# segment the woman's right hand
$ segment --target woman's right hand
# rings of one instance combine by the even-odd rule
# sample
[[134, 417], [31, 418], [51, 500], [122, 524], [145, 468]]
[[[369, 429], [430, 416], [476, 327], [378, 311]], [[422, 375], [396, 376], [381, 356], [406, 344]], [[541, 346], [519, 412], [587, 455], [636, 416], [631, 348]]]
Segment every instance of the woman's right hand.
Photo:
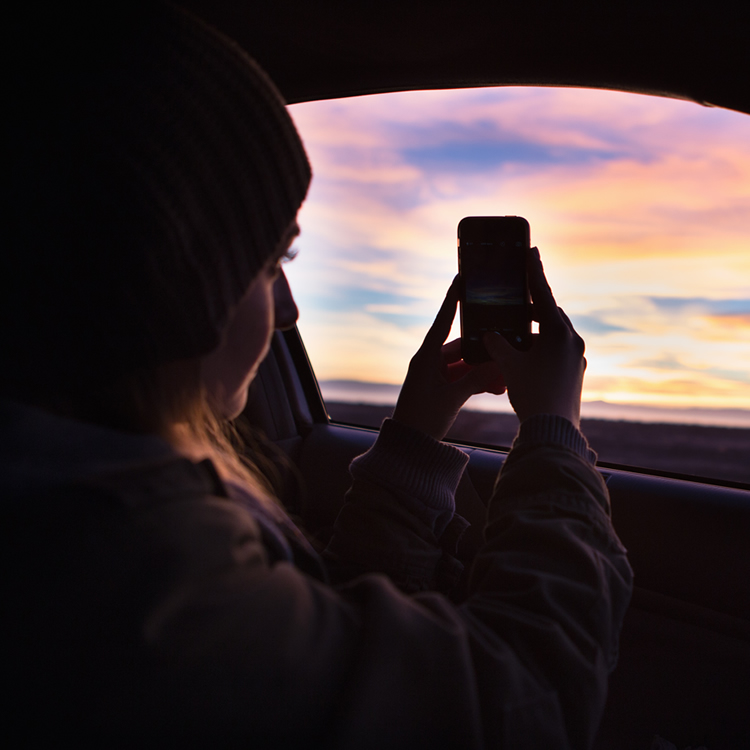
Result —
[[520, 351], [511, 346], [499, 333], [486, 333], [483, 340], [490, 357], [499, 365], [506, 384], [510, 402], [521, 422], [537, 414], [550, 414], [565, 417], [579, 428], [581, 394], [586, 361], [584, 355], [585, 345], [583, 340], [576, 332], [567, 316], [557, 305], [545, 276], [538, 249], [534, 247], [529, 252], [527, 264], [530, 291], [533, 304], [533, 319], [539, 322], [539, 333], [533, 335], [530, 350]]

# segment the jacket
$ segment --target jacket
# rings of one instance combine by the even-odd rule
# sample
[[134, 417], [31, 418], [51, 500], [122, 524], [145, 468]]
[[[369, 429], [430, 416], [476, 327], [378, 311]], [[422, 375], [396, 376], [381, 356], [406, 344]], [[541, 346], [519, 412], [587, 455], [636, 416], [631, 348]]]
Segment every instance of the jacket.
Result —
[[567, 420], [539, 416], [524, 423], [500, 474], [488, 509], [486, 543], [470, 569], [466, 598], [456, 603], [434, 589], [448, 560], [441, 541], [454, 521], [453, 495], [468, 458], [461, 451], [388, 420], [372, 449], [352, 463], [353, 484], [322, 559], [282, 524], [276, 525], [220, 480], [210, 462], [191, 463], [155, 437], [126, 435], [4, 402], [2, 416], [5, 601], [13, 604], [13, 626], [4, 658], [14, 697], [7, 714], [18, 724], [97, 743], [180, 737], [183, 743], [260, 747], [393, 748], [586, 748], [592, 744], [605, 701], [607, 678], [616, 663], [618, 635], [633, 583], [625, 553], [611, 525], [608, 495], [583, 437]]

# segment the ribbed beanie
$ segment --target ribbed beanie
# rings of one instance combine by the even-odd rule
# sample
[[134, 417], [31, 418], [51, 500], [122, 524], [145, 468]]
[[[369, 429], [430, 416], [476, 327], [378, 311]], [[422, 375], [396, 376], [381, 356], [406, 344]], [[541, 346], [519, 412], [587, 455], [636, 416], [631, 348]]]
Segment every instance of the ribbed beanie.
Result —
[[9, 120], [13, 151], [6, 177], [10, 211], [2, 255], [2, 378], [27, 385], [58, 383], [62, 388], [101, 383], [133, 369], [208, 353], [218, 346], [231, 312], [278, 244], [305, 198], [311, 170], [301, 142], [280, 94], [259, 66], [236, 45], [188, 13], [167, 4], [143, 4], [140, 10], [86, 17], [85, 27], [68, 18], [53, 51], [43, 48], [44, 38], [19, 61]]

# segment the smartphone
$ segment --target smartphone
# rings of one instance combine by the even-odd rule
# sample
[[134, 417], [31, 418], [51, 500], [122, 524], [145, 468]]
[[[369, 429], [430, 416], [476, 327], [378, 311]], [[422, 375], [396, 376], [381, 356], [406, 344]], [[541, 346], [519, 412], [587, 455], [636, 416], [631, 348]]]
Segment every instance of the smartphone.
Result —
[[458, 223], [458, 257], [460, 284], [461, 347], [463, 360], [470, 364], [478, 364], [490, 359], [482, 341], [484, 333], [493, 331], [501, 333], [513, 346], [522, 350], [531, 346], [531, 308], [526, 269], [527, 252], [530, 245], [530, 227], [525, 218], [514, 216], [493, 216], [489, 217], [466, 217]]

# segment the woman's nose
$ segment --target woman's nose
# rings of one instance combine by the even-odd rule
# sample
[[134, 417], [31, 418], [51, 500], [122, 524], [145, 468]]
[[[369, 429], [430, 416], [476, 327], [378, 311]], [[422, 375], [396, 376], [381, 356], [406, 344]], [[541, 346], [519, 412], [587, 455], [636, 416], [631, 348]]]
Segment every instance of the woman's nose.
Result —
[[273, 290], [274, 296], [274, 304], [275, 328], [279, 330], [286, 330], [294, 326], [298, 319], [299, 313], [290, 288], [287, 278], [282, 270], [275, 282]]

